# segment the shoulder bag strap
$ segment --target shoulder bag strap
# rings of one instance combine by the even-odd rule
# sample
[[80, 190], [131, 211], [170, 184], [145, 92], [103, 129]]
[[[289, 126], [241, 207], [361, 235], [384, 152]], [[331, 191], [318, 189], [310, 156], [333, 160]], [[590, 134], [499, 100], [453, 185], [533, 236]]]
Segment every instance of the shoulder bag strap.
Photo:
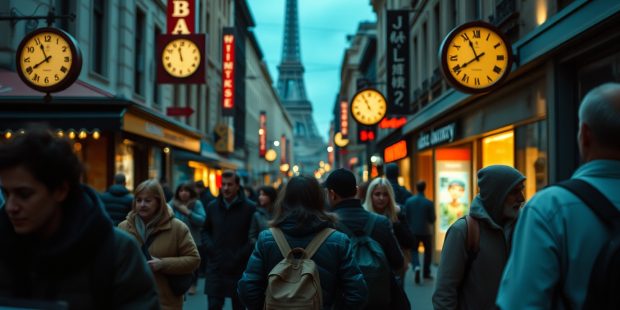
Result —
[[147, 260], [151, 260], [152, 258], [148, 250], [153, 241], [153, 240], [155, 237], [155, 236], [151, 234], [143, 244], [141, 247], [141, 250], [143, 254]]
[[278, 228], [272, 227], [270, 230], [283, 257], [286, 259], [291, 250], [290, 246], [287, 241], [282, 231]]
[[598, 217], [602, 221], [610, 228], [613, 228], [617, 224], [620, 219], [620, 213], [607, 197], [605, 197], [602, 193], [589, 183], [583, 180], [577, 179], [570, 179], [559, 183], [555, 185], [566, 189], [574, 194], [588, 206]]
[[467, 226], [467, 248], [468, 254], [475, 256], [479, 252], [480, 246], [480, 229], [478, 221], [473, 217], [469, 215], [466, 215], [465, 218]]
[[335, 230], [331, 228], [326, 228], [322, 230], [313, 238], [305, 249], [306, 254], [308, 259], [309, 259], [315, 254], [318, 249], [325, 241]]

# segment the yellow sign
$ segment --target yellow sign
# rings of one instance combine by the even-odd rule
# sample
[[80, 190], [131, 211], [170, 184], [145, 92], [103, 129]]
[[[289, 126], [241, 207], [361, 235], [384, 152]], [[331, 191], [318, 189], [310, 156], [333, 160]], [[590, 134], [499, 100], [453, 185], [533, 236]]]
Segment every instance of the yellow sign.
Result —
[[347, 139], [343, 138], [343, 136], [341, 132], [339, 132], [334, 135], [334, 144], [337, 146], [342, 148], [347, 146], [349, 143], [349, 139]]
[[215, 132], [219, 139], [215, 143], [215, 151], [222, 153], [232, 153], [234, 150], [234, 139], [233, 130], [227, 124], [219, 123], [215, 128]]
[[123, 130], [149, 138], [163, 142], [188, 150], [195, 152], [200, 152], [200, 140], [178, 132], [146, 120], [130, 113], [126, 113], [123, 119]]

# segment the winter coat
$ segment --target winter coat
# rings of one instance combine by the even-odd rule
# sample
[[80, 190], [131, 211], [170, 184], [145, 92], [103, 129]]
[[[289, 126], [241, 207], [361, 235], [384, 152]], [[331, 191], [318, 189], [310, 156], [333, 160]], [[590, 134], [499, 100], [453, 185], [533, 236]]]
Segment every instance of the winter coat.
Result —
[[205, 221], [206, 217], [205, 209], [200, 200], [196, 200], [189, 202], [188, 207], [191, 212], [190, 212], [189, 216], [187, 216], [178, 210], [177, 205], [181, 203], [173, 198], [168, 204], [173, 208], [175, 217], [177, 218], [186, 224], [190, 230], [193, 239], [197, 246], [201, 246], [203, 244], [202, 240], [201, 231]]
[[202, 235], [207, 255], [207, 262], [205, 294], [220, 297], [231, 296], [245, 268], [252, 251], [252, 243], [248, 237], [250, 226], [256, 207], [254, 203], [246, 199], [243, 190], [239, 190], [238, 196], [227, 209], [221, 195], [208, 205], [205, 225], [202, 231]]
[[[363, 275], [357, 266], [352, 255], [349, 238], [345, 234], [335, 231], [327, 239], [318, 249], [312, 258], [318, 267], [323, 299], [323, 309], [332, 309], [333, 305], [337, 304], [339, 309], [358, 309], [364, 305], [368, 296], [367, 287]], [[270, 230], [266, 230], [260, 233], [258, 241], [241, 279], [238, 285], [239, 296], [248, 309], [262, 309], [264, 302], [269, 272], [283, 259], [282, 255]], [[298, 226], [296, 219], [289, 217], [279, 225], [283, 232], [291, 248], [301, 247], [305, 248], [319, 231], [330, 226], [328, 222], [322, 222], [316, 218], [310, 225]]]
[[78, 198], [63, 204], [62, 225], [55, 235], [46, 240], [39, 240], [30, 236], [16, 235], [4, 209], [0, 209], [0, 269], [0, 298], [18, 298], [68, 302], [71, 309], [159, 309], [159, 304], [153, 278], [135, 241], [129, 235], [113, 227], [109, 218], [105, 215], [98, 194], [89, 188], [83, 187]]
[[101, 200], [102, 200], [106, 210], [112, 220], [114, 225], [116, 226], [125, 219], [127, 215], [132, 208], [133, 200], [133, 196], [126, 187], [120, 184], [115, 184], [110, 186], [107, 191], [101, 194]]
[[[390, 220], [383, 216], [378, 216], [375, 225], [370, 237], [380, 244], [392, 269], [395, 271], [400, 270], [404, 264], [403, 255], [396, 238]], [[331, 209], [338, 217], [338, 225], [343, 224], [350, 230], [354, 232], [358, 231], [362, 231], [371, 214], [364, 209], [358, 199], [348, 199], [340, 202]]]
[[249, 232], [249, 237], [252, 243], [257, 241], [259, 233], [264, 230], [268, 228], [268, 222], [272, 219], [272, 214], [269, 213], [266, 208], [262, 207], [257, 207], [252, 220]]
[[464, 217], [456, 221], [447, 231], [441, 255], [441, 259], [438, 271], [435, 290], [432, 298], [434, 309], [494, 309], [495, 301], [502, 273], [510, 252], [511, 239], [514, 226], [514, 220], [506, 222], [503, 226], [498, 225], [498, 216], [502, 213], [505, 198], [515, 185], [524, 180], [524, 176], [514, 169], [503, 166], [497, 169], [487, 167], [478, 173], [480, 192], [473, 200], [469, 214], [478, 220], [480, 233], [479, 250], [468, 271], [466, 267], [468, 258], [467, 239], [467, 224]]
[[[155, 230], [151, 233], [153, 240], [148, 249], [150, 256], [162, 259], [162, 269], [153, 272], [159, 293], [159, 301], [163, 309], [182, 309], [183, 303], [183, 296], [177, 296], [172, 293], [166, 275], [173, 275], [190, 274], [197, 269], [200, 263], [200, 259], [197, 248], [192, 238], [188, 227], [182, 222], [174, 217], [172, 211], [167, 206], [160, 211], [164, 213]], [[134, 236], [141, 247], [145, 242], [138, 232], [135, 226], [135, 217], [139, 215], [133, 209], [119, 227]]]
[[[597, 255], [609, 239], [610, 233], [594, 213], [583, 202], [570, 192], [560, 187], [548, 187], [535, 195], [522, 210], [514, 233], [513, 250], [505, 270], [497, 298], [497, 304], [503, 309], [582, 309], [585, 299], [591, 272]], [[608, 160], [594, 160], [583, 165], [571, 177], [583, 180], [595, 187], [620, 210], [620, 161]], [[527, 288], [527, 293], [523, 293], [523, 288]], [[571, 304], [567, 306], [563, 303], [567, 301]]]
[[403, 208], [403, 212], [405, 213], [409, 226], [413, 234], [424, 236], [432, 235], [432, 226], [436, 220], [436, 215], [433, 202], [425, 198], [423, 194], [420, 193], [409, 198], [408, 198]]

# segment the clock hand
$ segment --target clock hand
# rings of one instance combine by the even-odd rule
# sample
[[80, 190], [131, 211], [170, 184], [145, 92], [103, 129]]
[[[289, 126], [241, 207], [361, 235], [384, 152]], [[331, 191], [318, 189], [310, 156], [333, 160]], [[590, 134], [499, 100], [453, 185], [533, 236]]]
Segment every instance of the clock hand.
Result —
[[49, 59], [48, 58], [45, 52], [43, 44], [41, 44], [40, 47], [44, 55], [45, 59]]
[[481, 56], [477, 55], [477, 54], [473, 46], [473, 43], [470, 41], [468, 41], [469, 45], [473, 52], [476, 60], [479, 60], [477, 59]]
[[52, 56], [50, 55], [51, 56], [47, 56], [45, 59], [38, 63], [33, 66], [33, 69], [35, 69], [41, 65], [41, 64], [45, 62], [49, 62], [49, 58], [50, 60]]
[[481, 54], [469, 61], [461, 65], [460, 68], [463, 68], [467, 66], [473, 62], [475, 61], [479, 61], [479, 58], [485, 55], [485, 52], [482, 52]]
[[182, 53], [181, 54], [181, 49], [179, 46], [178, 50], [180, 57], [181, 62], [183, 62]]

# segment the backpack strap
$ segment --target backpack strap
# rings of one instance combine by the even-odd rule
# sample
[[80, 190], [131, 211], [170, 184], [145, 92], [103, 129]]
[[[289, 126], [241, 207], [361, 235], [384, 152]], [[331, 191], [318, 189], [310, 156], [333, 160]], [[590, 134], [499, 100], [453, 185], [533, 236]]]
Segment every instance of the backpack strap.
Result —
[[606, 224], [610, 228], [617, 226], [620, 219], [620, 211], [618, 211], [608, 198], [603, 195], [602, 193], [589, 183], [580, 179], [571, 179], [555, 184], [558, 186], [568, 190], [578, 197], [581, 200], [596, 214], [598, 218]]
[[290, 246], [287, 241], [282, 231], [278, 228], [272, 227], [270, 230], [283, 257], [286, 259], [291, 250]]
[[363, 230], [364, 231], [364, 235], [369, 236], [371, 235], [375, 225], [377, 217], [377, 215], [376, 215], [371, 212], [369, 212], [369, 217]]
[[326, 228], [322, 230], [310, 241], [310, 243], [306, 246], [305, 251], [308, 259], [310, 259], [315, 253], [318, 249], [325, 241], [335, 230], [331, 228]]
[[480, 249], [480, 229], [478, 220], [473, 217], [469, 215], [466, 215], [465, 218], [467, 226], [467, 247], [468, 255], [472, 258], [467, 258], [473, 261], [477, 255]]

